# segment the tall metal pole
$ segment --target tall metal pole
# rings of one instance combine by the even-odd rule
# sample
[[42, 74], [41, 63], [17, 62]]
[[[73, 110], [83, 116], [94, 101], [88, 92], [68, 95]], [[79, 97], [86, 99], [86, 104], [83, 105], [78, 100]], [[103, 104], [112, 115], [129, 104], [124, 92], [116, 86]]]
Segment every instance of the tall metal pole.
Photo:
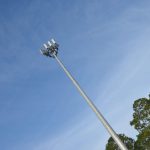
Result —
[[56, 59], [58, 63], [64, 71], [66, 74], [70, 79], [77, 89], [81, 95], [85, 100], [93, 111], [94, 111], [98, 118], [102, 123], [112, 137], [116, 143], [117, 143], [121, 150], [127, 150], [126, 146], [123, 143], [112, 128], [106, 120], [98, 109], [87, 95], [80, 86], [79, 84], [73, 77], [66, 68], [57, 56], [54, 53], [54, 58]]
[[41, 52], [43, 55], [55, 58], [58, 63], [75, 86], [81, 95], [85, 100], [87, 103], [97, 116], [99, 120], [100, 120], [106, 129], [112, 137], [117, 144], [121, 150], [128, 150], [126, 146], [124, 144], [120, 139], [118, 136], [106, 120], [98, 109], [91, 100], [80, 86], [79, 84], [73, 77], [66, 68], [57, 56], [58, 50], [58, 46], [59, 46], [53, 39], [50, 41], [48, 41], [48, 45], [46, 44], [44, 44], [45, 49], [43, 50], [41, 50]]

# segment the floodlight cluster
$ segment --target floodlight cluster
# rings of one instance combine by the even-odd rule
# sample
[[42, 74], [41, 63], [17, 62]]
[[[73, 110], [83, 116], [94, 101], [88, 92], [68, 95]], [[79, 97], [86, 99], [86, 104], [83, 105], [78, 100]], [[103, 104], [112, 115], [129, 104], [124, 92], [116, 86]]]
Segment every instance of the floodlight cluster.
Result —
[[53, 57], [53, 59], [56, 55], [57, 57], [58, 49], [59, 45], [56, 43], [54, 39], [52, 39], [45, 44], [43, 44], [43, 48], [40, 50], [42, 54], [49, 57]]

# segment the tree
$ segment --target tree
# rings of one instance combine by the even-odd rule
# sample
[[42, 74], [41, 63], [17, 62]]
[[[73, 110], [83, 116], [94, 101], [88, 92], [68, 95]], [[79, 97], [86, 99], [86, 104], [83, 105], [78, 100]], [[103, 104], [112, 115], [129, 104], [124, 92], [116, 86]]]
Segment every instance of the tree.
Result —
[[150, 150], [150, 126], [147, 128], [143, 129], [141, 133], [137, 136], [137, 139], [135, 143], [135, 150]]
[[133, 120], [129, 123], [140, 133], [137, 135], [137, 139], [135, 143], [135, 150], [150, 150], [150, 96], [149, 94], [149, 98], [141, 98], [135, 101], [133, 105], [133, 109], [134, 111], [133, 116]]
[[[133, 119], [130, 123], [130, 125], [134, 126], [134, 128], [140, 133], [137, 136], [137, 140], [135, 141], [131, 138], [128, 137], [123, 134], [120, 134], [118, 135], [124, 144], [127, 146], [128, 150], [150, 150], [150, 95], [149, 93], [149, 98], [141, 98], [134, 101], [133, 108], [134, 112], [133, 115]], [[120, 150], [118, 146], [115, 141], [114, 141], [112, 137], [111, 138], [110, 137], [106, 146], [106, 150]]]
[[134, 111], [133, 115], [133, 119], [130, 123], [130, 125], [134, 126], [134, 127], [139, 133], [142, 132], [143, 129], [147, 128], [150, 124], [150, 97], [149, 99], [147, 98], [141, 98], [137, 100], [136, 100], [133, 105], [133, 109]]
[[[121, 140], [126, 146], [128, 149], [129, 150], [134, 150], [134, 145], [135, 141], [131, 138], [128, 137], [123, 134], [120, 134], [118, 135]], [[114, 138], [110, 137], [106, 146], [106, 150], [120, 150], [120, 149], [116, 143], [113, 139]]]

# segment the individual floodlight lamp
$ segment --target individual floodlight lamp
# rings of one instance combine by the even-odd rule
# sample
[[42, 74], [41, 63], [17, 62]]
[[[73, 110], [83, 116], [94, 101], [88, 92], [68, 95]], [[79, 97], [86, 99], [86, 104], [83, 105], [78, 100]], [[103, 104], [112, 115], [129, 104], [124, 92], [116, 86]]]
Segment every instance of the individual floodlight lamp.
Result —
[[87, 95], [84, 91], [80, 86], [78, 82], [75, 80], [71, 74], [66, 68], [57, 56], [58, 52], [58, 48], [59, 46], [55, 41], [54, 39], [50, 39], [52, 40], [48, 41], [48, 45], [46, 44], [44, 44], [44, 49], [42, 49], [40, 50], [43, 55], [51, 57], [56, 59], [56, 60], [60, 66], [72, 82], [77, 89], [81, 95], [83, 97], [90, 107], [94, 112], [97, 116], [98, 118], [104, 126], [108, 132], [112, 137], [117, 144], [121, 150], [127, 150], [126, 146], [125, 146], [116, 133], [107, 121], [102, 114], [94, 104], [92, 101]]
[[49, 41], [48, 40], [48, 45], [51, 46], [52, 46], [51, 42]]

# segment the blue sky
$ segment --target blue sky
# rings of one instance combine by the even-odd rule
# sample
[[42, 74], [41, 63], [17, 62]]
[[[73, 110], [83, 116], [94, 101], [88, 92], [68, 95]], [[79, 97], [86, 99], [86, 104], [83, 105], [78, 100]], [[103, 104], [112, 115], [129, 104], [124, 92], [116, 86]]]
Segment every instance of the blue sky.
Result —
[[53, 37], [57, 40], [60, 45], [59, 57], [85, 90], [100, 110], [117, 133], [124, 133], [128, 136], [135, 138], [137, 133], [129, 124], [132, 117], [132, 105], [135, 99], [142, 97], [146, 97], [150, 91], [150, 41], [150, 1], [146, 0], [120, 1], [122, 0], [78, 0], [74, 1], [68, 0], [33, 0], [19, 1], [1, 0], [0, 3], [0, 91], [0, 146], [3, 150], [75, 150], [91, 150], [105, 149], [105, 145], [109, 137], [107, 132], [87, 105], [69, 80], [62, 71], [54, 59], [53, 60], [42, 56], [39, 51], [43, 43]]

